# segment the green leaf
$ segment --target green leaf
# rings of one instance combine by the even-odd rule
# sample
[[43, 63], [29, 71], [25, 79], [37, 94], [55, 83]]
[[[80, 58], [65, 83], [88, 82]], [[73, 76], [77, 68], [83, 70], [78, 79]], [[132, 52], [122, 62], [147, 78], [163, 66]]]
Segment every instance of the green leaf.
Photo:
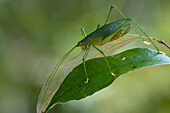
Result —
[[[58, 89], [65, 78], [73, 69], [81, 63], [82, 63], [82, 59], [84, 55], [84, 52], [81, 52], [78, 56], [72, 55], [75, 56], [72, 60], [61, 65], [60, 65], [58, 69], [54, 75], [49, 74], [47, 77], [46, 81], [41, 90], [40, 94], [38, 98], [37, 105], [37, 113], [40, 113], [46, 109], [49, 104], [49, 102], [53, 97], [55, 93]], [[108, 43], [107, 43], [99, 48], [104, 52], [106, 56], [109, 56], [117, 50], [141, 38], [138, 35], [134, 34], [128, 34], [115, 41]], [[86, 59], [86, 60], [102, 56], [96, 49], [92, 48], [91, 49]], [[77, 48], [76, 51], [76, 52], [80, 53], [78, 52], [82, 51], [81, 48]], [[67, 58], [66, 60], [68, 60]]]
[[135, 70], [141, 68], [159, 65], [164, 64], [170, 64], [170, 58], [168, 57], [164, 54], [160, 54], [156, 51], [146, 48], [137, 48], [129, 50], [113, 56], [108, 56], [107, 59], [110, 65], [112, 72], [116, 74], [116, 76], [115, 77], [111, 75], [105, 61], [103, 57], [96, 58], [86, 61], [87, 73], [88, 73], [89, 81], [88, 83], [84, 83], [86, 79], [85, 77], [83, 65], [82, 63], [76, 67], [70, 72], [54, 95], [47, 108], [46, 110], [47, 112], [52, 105], [59, 103], [64, 103], [73, 100], [79, 100], [86, 97], [91, 95], [100, 90], [108, 86], [117, 78], [121, 75], [133, 70]]

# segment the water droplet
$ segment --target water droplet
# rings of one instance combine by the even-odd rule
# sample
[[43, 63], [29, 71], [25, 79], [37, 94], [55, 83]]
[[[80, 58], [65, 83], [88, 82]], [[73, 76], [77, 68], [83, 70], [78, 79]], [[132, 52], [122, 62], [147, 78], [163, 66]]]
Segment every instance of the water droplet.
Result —
[[127, 58], [123, 57], [122, 60], [125, 60]]

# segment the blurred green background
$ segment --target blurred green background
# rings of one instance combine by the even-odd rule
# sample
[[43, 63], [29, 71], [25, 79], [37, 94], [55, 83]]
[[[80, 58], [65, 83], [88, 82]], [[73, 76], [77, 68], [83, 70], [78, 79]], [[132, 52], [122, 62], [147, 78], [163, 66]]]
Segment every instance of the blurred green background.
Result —
[[[96, 29], [96, 25], [104, 23], [111, 4], [115, 4], [128, 17], [133, 17], [139, 25], [143, 27], [144, 31], [150, 36], [157, 37], [170, 44], [170, 0], [0, 0], [0, 113], [35, 113], [36, 109], [36, 102], [42, 86], [45, 81], [46, 76], [53, 68], [57, 62], [64, 54], [66, 52], [81, 39], [80, 27], [84, 27], [87, 33], [87, 34]], [[78, 101], [74, 101], [55, 106], [49, 113], [127, 113], [170, 113], [170, 65], [163, 65], [154, 67], [137, 70], [124, 75], [120, 77], [110, 86], [85, 99]], [[111, 21], [113, 21], [121, 18], [119, 14], [114, 11], [111, 17]], [[164, 46], [157, 44], [169, 57], [170, 55], [169, 50]], [[131, 47], [140, 47], [139, 44], [132, 44]]]

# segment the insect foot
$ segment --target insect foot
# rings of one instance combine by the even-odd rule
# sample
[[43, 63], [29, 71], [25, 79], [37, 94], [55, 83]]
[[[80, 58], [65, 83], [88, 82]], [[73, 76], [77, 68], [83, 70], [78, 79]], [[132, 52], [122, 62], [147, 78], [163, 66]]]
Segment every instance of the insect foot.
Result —
[[165, 53], [161, 51], [158, 51], [158, 54], [164, 54], [165, 56]]
[[84, 83], [88, 83], [89, 79], [88, 77]]
[[111, 74], [112, 76], [116, 76], [116, 73], [115, 75], [112, 71]]

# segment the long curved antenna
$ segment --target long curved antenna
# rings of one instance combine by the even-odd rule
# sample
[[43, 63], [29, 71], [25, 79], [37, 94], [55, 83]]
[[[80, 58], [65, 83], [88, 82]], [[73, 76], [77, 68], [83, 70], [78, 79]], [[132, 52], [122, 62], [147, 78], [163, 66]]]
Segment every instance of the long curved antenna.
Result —
[[65, 59], [71, 52], [73, 50], [77, 47], [79, 47], [77, 45], [75, 46], [64, 55], [55, 67], [53, 71], [52, 70], [52, 74], [55, 74], [59, 67]]
[[[53, 70], [50, 74], [48, 78], [42, 89], [40, 94], [43, 92], [45, 92], [43, 96], [42, 94], [42, 99], [40, 103], [42, 103], [46, 101], [45, 99], [44, 101], [45, 95], [46, 95], [48, 90], [50, 86], [50, 85], [47, 84], [51, 83], [52, 80], [58, 69], [68, 55], [77, 47], [79, 46], [77, 45], [75, 46], [65, 54], [57, 64]], [[44, 86], [48, 85], [49, 86], [45, 87]], [[39, 97], [40, 97], [40, 96], [39, 95]], [[39, 99], [38, 98], [38, 100], [39, 100]], [[41, 107], [42, 107], [42, 106], [41, 105]]]

